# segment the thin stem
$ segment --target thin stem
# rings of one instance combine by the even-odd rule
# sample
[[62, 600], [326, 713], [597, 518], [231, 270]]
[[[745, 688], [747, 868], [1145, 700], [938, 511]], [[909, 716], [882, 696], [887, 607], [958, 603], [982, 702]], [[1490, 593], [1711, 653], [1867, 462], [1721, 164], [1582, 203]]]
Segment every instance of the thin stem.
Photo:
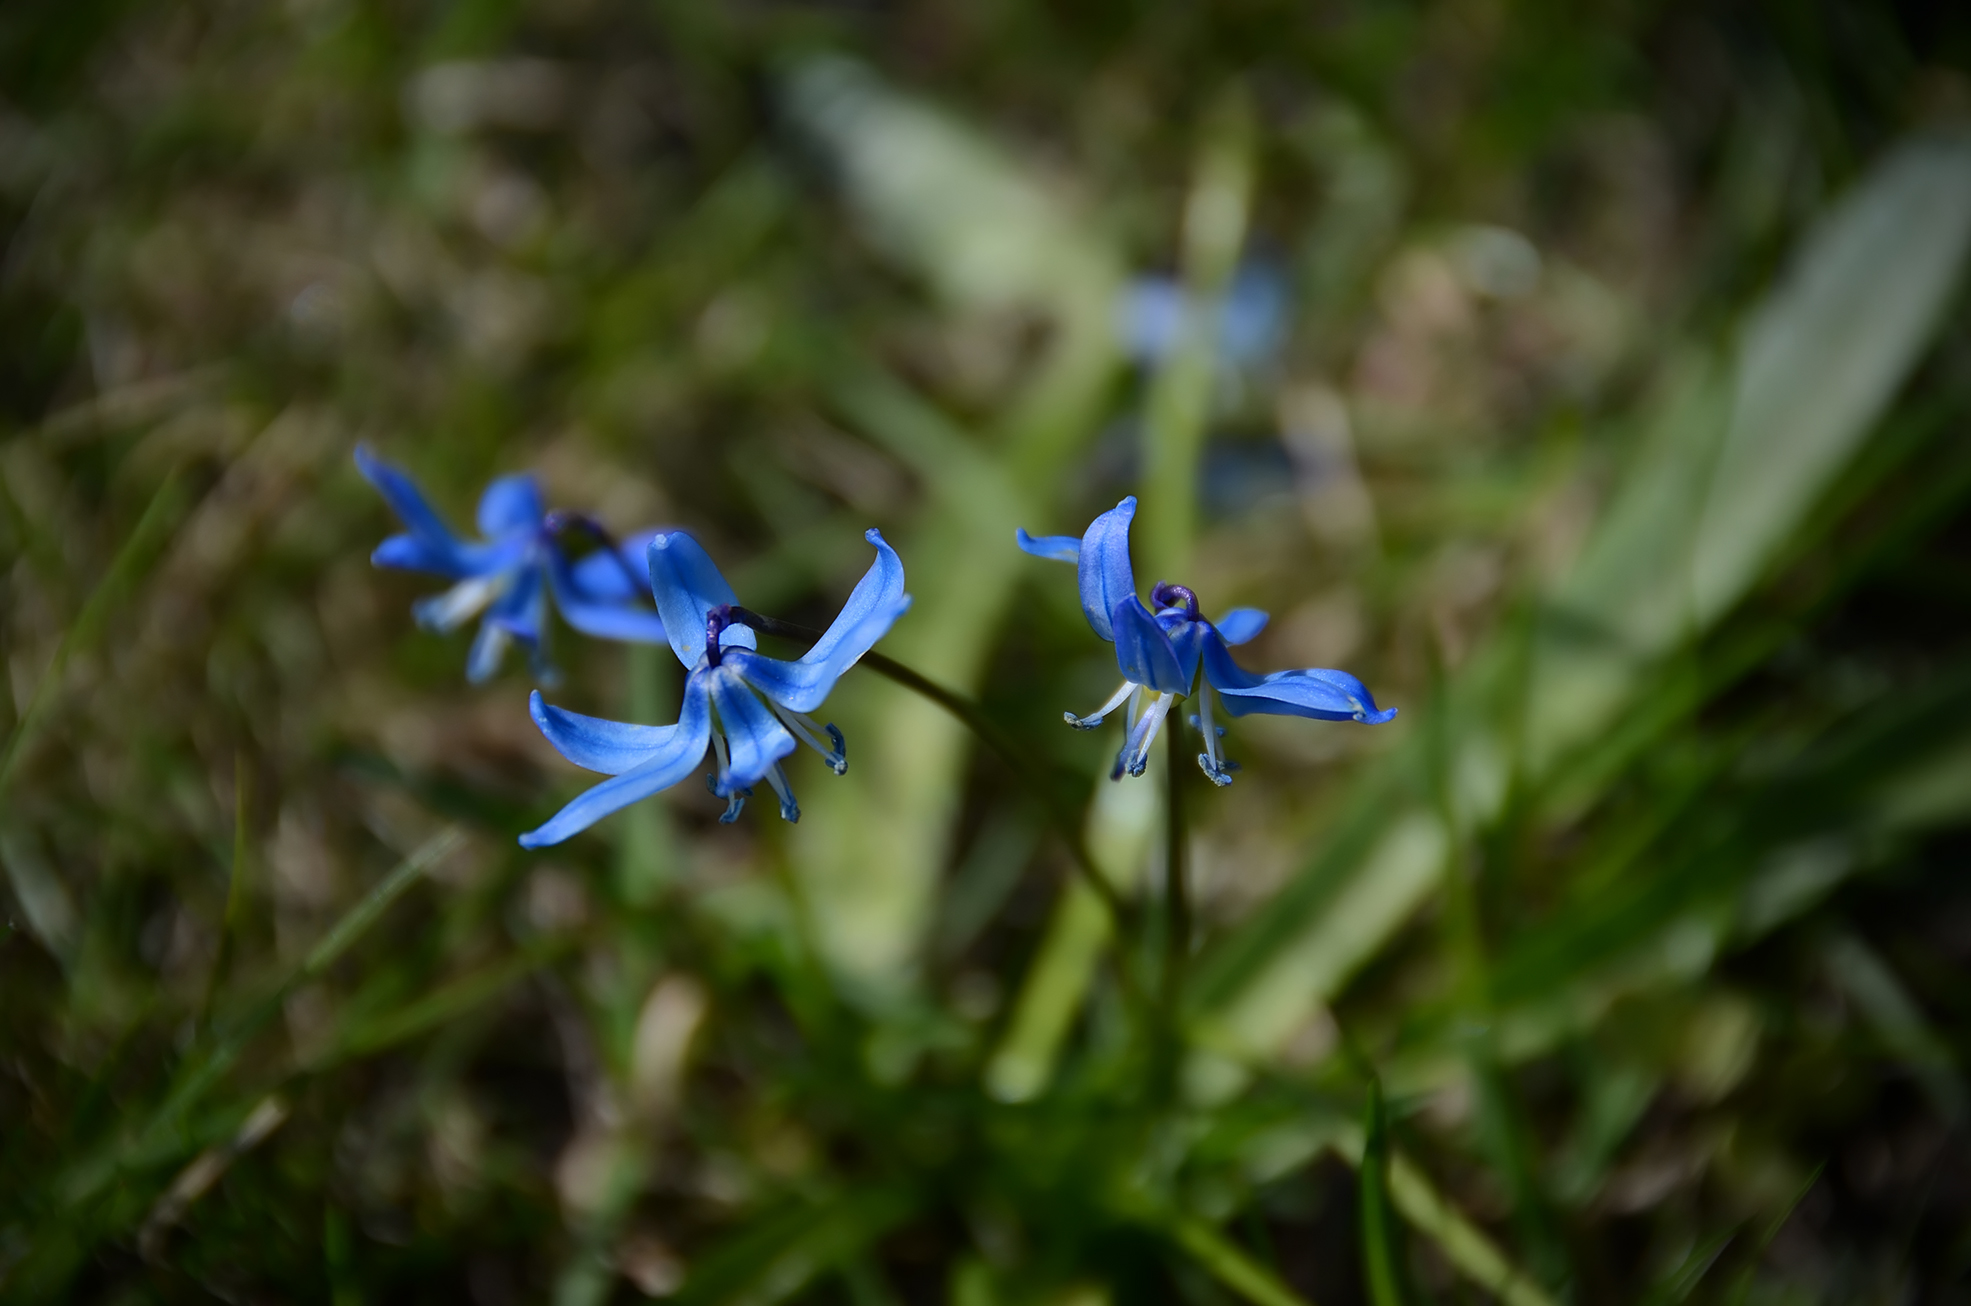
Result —
[[1175, 1032], [1183, 975], [1190, 951], [1191, 917], [1186, 864], [1186, 823], [1183, 802], [1183, 782], [1187, 760], [1182, 732], [1173, 721], [1167, 731], [1166, 876], [1166, 964], [1163, 978], [1165, 1006]]
[[[975, 702], [883, 654], [872, 651], [861, 656], [860, 664], [937, 704], [961, 722], [1007, 765], [1016, 781], [1036, 799], [1063, 842], [1078, 872], [1106, 907], [1120, 931], [1130, 918], [1127, 905], [1095, 864], [1072, 817], [1056, 799], [1053, 793], [1032, 775], [1029, 761]], [[812, 643], [820, 639], [820, 632], [735, 606], [731, 610], [733, 620], [762, 633]]]

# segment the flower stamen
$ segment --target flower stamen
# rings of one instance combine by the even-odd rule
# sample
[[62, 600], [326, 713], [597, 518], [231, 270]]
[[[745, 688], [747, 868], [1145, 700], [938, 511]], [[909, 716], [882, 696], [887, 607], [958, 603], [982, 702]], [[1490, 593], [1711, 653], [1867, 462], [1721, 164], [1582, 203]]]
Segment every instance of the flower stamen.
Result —
[[731, 768], [727, 743], [721, 731], [712, 730], [711, 740], [718, 763], [717, 774], [707, 774], [707, 787], [715, 796], [725, 798], [728, 804], [726, 811], [719, 818], [721, 823], [730, 824], [737, 820], [747, 799], [752, 795], [752, 788], [735, 786], [730, 783]]
[[1132, 682], [1125, 680], [1112, 696], [1093, 713], [1084, 717], [1078, 717], [1073, 712], [1063, 711], [1064, 721], [1073, 728], [1080, 730], [1094, 729], [1102, 724], [1108, 714], [1114, 711], [1132, 692], [1141, 688]]
[[1141, 777], [1146, 769], [1151, 748], [1163, 723], [1178, 695], [1170, 692], [1156, 693], [1149, 705], [1136, 720], [1111, 772], [1111, 780], [1119, 780], [1125, 771], [1133, 777]]
[[775, 762], [765, 777], [779, 801], [781, 818], [791, 823], [798, 823], [800, 816], [799, 806], [792, 793], [790, 784], [780, 763]]
[[1198, 755], [1198, 762], [1205, 775], [1216, 785], [1222, 787], [1231, 784], [1233, 766], [1223, 759], [1220, 748], [1223, 731], [1214, 725], [1212, 714], [1211, 692], [1209, 684], [1199, 686], [1199, 713], [1191, 718], [1191, 722], [1200, 730], [1206, 751]]
[[[796, 737], [821, 754], [837, 776], [845, 774], [848, 768], [845, 739], [841, 731], [833, 724], [819, 725], [807, 714], [793, 711], [768, 698], [768, 706]], [[819, 737], [824, 731], [833, 745], [824, 745]]]

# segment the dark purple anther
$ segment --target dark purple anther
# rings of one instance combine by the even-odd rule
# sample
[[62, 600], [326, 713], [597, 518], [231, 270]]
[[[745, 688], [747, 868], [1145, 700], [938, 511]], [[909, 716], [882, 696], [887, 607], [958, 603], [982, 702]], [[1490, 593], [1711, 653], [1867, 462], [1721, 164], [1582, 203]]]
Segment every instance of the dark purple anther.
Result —
[[720, 644], [723, 630], [733, 623], [731, 606], [722, 604], [709, 609], [706, 616], [706, 655], [709, 667], [720, 666], [722, 652]]
[[1153, 588], [1151, 596], [1154, 609], [1160, 611], [1174, 607], [1182, 607], [1192, 620], [1200, 619], [1199, 602], [1194, 592], [1187, 587], [1160, 580]]

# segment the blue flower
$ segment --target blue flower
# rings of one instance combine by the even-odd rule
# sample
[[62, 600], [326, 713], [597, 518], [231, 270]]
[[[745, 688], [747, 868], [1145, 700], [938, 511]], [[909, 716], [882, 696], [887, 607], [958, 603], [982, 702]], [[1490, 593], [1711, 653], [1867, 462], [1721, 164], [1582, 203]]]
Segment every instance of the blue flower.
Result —
[[1023, 529], [1016, 534], [1019, 547], [1035, 556], [1077, 564], [1082, 608], [1096, 635], [1115, 644], [1124, 683], [1090, 716], [1063, 715], [1075, 729], [1093, 729], [1126, 701], [1129, 728], [1111, 776], [1142, 775], [1153, 743], [1176, 699], [1190, 695], [1202, 664], [1203, 682], [1195, 687], [1199, 711], [1190, 721], [1201, 730], [1205, 751], [1197, 756], [1200, 767], [1216, 785], [1228, 785], [1236, 765], [1225, 760], [1219, 747], [1223, 732], [1213, 721], [1213, 690], [1231, 717], [1264, 713], [1379, 724], [1396, 716], [1396, 709], [1378, 710], [1367, 687], [1346, 672], [1315, 668], [1254, 674], [1236, 664], [1229, 649], [1258, 635], [1269, 619], [1265, 612], [1249, 608], [1231, 609], [1215, 622], [1203, 619], [1195, 592], [1181, 585], [1161, 581], [1151, 590], [1151, 607], [1137, 597], [1127, 535], [1138, 503], [1132, 495], [1096, 519], [1080, 539], [1070, 536], [1032, 537]]
[[[510, 641], [517, 640], [529, 649], [536, 676], [547, 681], [554, 675], [545, 653], [546, 604], [550, 592], [567, 624], [585, 633], [609, 639], [658, 642], [666, 636], [657, 612], [637, 606], [642, 588], [639, 559], [655, 532], [642, 532], [618, 544], [588, 517], [546, 513], [540, 489], [532, 475], [511, 475], [494, 480], [483, 493], [477, 511], [478, 541], [461, 541], [442, 521], [407, 474], [360, 446], [354, 455], [358, 466], [409, 530], [384, 541], [371, 555], [374, 565], [435, 573], [457, 582], [451, 588], [413, 606], [417, 621], [426, 628], [446, 633], [473, 617], [484, 614], [467, 662], [468, 679], [479, 684], [494, 674]], [[560, 544], [569, 529], [583, 529], [604, 545], [572, 564]]]
[[[1216, 306], [1216, 342], [1221, 359], [1235, 366], [1252, 370], [1264, 367], [1277, 355], [1287, 333], [1288, 285], [1277, 269], [1263, 260], [1242, 263]], [[1197, 310], [1192, 298], [1176, 280], [1164, 275], [1144, 275], [1133, 280], [1123, 291], [1117, 306], [1117, 330], [1124, 350], [1131, 359], [1146, 364], [1161, 364], [1175, 353]]]
[[546, 705], [538, 691], [531, 698], [532, 717], [552, 745], [575, 765], [612, 776], [572, 801], [544, 825], [519, 839], [529, 849], [559, 843], [621, 808], [681, 782], [694, 770], [710, 745], [718, 760], [710, 789], [729, 803], [722, 821], [735, 821], [754, 785], [763, 779], [775, 790], [783, 819], [798, 822], [799, 811], [780, 761], [802, 741], [821, 753], [838, 776], [847, 770], [844, 738], [833, 725], [820, 726], [806, 714], [819, 707], [840, 677], [861, 658], [909, 606], [901, 561], [875, 528], [864, 536], [879, 554], [833, 623], [806, 654], [791, 663], [761, 656], [732, 589], [699, 544], [682, 531], [654, 537], [647, 548], [649, 578], [667, 638], [688, 673], [678, 723], [658, 728], [583, 716]]

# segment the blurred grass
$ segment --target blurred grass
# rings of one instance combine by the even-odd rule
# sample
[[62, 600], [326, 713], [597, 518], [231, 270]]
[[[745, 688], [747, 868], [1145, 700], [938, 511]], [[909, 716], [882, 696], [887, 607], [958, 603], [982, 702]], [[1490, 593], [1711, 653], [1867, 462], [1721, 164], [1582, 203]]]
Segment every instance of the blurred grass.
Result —
[[[0, 1294], [13, 1301], [333, 1300], [1076, 1303], [1956, 1300], [1971, 1274], [1964, 1101], [1971, 905], [1957, 872], [1971, 815], [1965, 245], [1971, 237], [1971, 25], [1944, 7], [1663, 5], [753, 6], [199, 2], [175, 7], [25, 3], [0, 10], [0, 717]], [[854, 581], [872, 524], [900, 548], [917, 602], [883, 650], [979, 701], [1030, 760], [1025, 785], [935, 706], [860, 672], [828, 704], [850, 740], [847, 778], [795, 761], [805, 820], [727, 825], [689, 784], [542, 856], [512, 842], [584, 783], [532, 731], [519, 667], [483, 690], [463, 683], [463, 644], [412, 627], [421, 581], [367, 566], [388, 517], [349, 464], [359, 438], [409, 465], [458, 521], [487, 475], [534, 467], [559, 505], [698, 533], [754, 608], [816, 626]], [[1062, 570], [1017, 553], [1012, 530], [1070, 531], [1127, 492], [1143, 493], [1142, 571], [1275, 613], [1247, 666], [1345, 665], [1403, 714], [1380, 729], [1248, 717], [1230, 729], [1238, 783], [1185, 796], [1198, 950], [1185, 967], [1185, 1069], [1173, 1099], [1138, 991], [1161, 957], [1163, 774], [1110, 787], [1112, 733], [1064, 730], [1115, 682]], [[567, 707], [655, 723], [678, 701], [669, 656], [555, 636]], [[1214, 299], [1250, 270], [1280, 279], [1283, 339], [1249, 359], [1218, 351]], [[1160, 363], [1131, 357], [1117, 317], [1138, 274], [1168, 274], [1195, 310]], [[1118, 931], [1050, 835], [1033, 784], [1071, 812], [1131, 917]]]

